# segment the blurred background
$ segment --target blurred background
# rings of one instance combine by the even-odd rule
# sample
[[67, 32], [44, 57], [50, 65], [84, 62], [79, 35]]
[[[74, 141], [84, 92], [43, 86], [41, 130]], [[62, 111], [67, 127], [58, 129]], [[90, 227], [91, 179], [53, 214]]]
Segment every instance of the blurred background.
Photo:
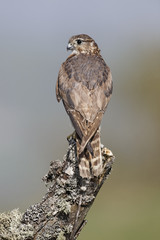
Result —
[[79, 1], [73, 0], [66, 1], [58, 0], [30, 0], [26, 1], [16, 0], [0, 0], [0, 7], [0, 212], [7, 211], [17, 208], [23, 211], [32, 204], [40, 201], [46, 190], [41, 178], [48, 172], [50, 160], [62, 159], [67, 149], [68, 144], [66, 138], [73, 130], [68, 117], [61, 103], [57, 103], [55, 95], [55, 86], [60, 65], [68, 56], [66, 49], [68, 39], [75, 34], [85, 33], [93, 37], [98, 44], [103, 57], [112, 70], [114, 85], [113, 95], [102, 123], [102, 143], [113, 151], [116, 159], [112, 173], [102, 188], [94, 204], [87, 217], [88, 222], [78, 240], [86, 239], [117, 240], [139, 239], [144, 240], [159, 239], [160, 235], [159, 225], [160, 221], [160, 123], [160, 5], [160, 1], [156, 0], [120, 0], [107, 1], [103, 0], [83, 0]]

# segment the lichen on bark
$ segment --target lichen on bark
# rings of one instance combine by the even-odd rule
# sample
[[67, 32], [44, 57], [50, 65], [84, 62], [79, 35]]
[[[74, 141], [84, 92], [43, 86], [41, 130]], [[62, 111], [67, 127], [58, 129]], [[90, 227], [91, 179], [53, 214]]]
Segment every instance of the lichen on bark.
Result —
[[49, 171], [43, 178], [43, 180], [47, 186], [50, 185], [45, 196], [43, 197], [42, 201], [29, 207], [23, 215], [17, 210], [15, 210], [8, 215], [0, 214], [0, 240], [48, 240], [72, 240], [76, 239], [86, 222], [85, 218], [96, 197], [96, 196], [105, 180], [111, 171], [114, 160], [114, 157], [111, 151], [102, 146], [103, 172], [101, 176], [93, 178], [89, 180], [83, 179], [79, 176], [78, 161], [76, 154], [76, 142], [74, 138], [71, 137], [68, 139], [69, 145], [67, 153], [62, 161], [58, 160], [51, 162]]

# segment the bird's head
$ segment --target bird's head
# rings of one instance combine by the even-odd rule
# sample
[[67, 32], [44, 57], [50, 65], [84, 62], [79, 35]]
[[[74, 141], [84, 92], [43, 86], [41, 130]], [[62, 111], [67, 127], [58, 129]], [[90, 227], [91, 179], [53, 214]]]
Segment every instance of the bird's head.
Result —
[[67, 50], [71, 50], [73, 54], [81, 54], [79, 53], [88, 54], [99, 54], [100, 51], [97, 44], [96, 43], [92, 38], [85, 34], [79, 34], [81, 35], [76, 35], [71, 37], [69, 40], [67, 47]]

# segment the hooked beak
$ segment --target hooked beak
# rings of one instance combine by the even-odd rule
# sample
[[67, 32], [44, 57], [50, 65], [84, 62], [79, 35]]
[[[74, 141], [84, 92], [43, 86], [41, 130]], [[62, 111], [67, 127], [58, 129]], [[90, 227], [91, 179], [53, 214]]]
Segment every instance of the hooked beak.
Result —
[[67, 49], [68, 50], [73, 50], [73, 45], [72, 45], [69, 43], [68, 42]]

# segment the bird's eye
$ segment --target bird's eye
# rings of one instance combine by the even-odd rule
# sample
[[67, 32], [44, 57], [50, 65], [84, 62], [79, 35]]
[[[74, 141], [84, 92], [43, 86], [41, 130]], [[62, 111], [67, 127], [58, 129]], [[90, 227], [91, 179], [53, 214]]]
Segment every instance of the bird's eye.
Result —
[[77, 42], [77, 43], [79, 46], [82, 42], [82, 40], [78, 39]]

